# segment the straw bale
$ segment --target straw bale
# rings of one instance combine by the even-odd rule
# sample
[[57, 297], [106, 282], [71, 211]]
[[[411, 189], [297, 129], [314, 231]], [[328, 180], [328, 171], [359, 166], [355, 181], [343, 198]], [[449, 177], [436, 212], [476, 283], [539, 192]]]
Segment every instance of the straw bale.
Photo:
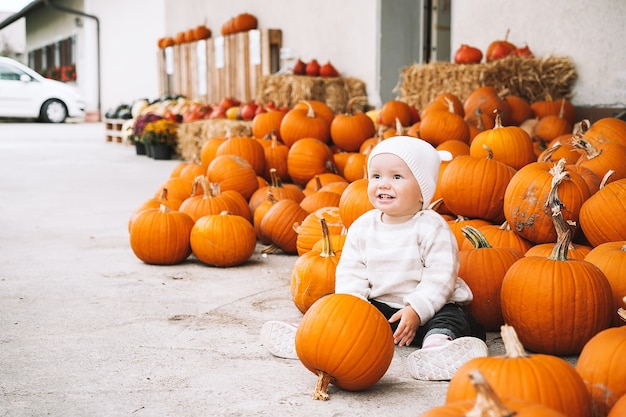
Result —
[[545, 58], [530, 58], [508, 57], [488, 63], [463, 65], [447, 62], [435, 62], [427, 64], [414, 64], [402, 69], [399, 85], [396, 89], [400, 94], [400, 99], [419, 108], [423, 108], [439, 94], [445, 92], [456, 94], [463, 102], [474, 89], [483, 86], [492, 86], [501, 91], [506, 90], [511, 94], [520, 96], [531, 102], [544, 99], [549, 95], [552, 99], [569, 98], [573, 95], [572, 88], [578, 76], [573, 63], [568, 57], [549, 56]]
[[239, 136], [252, 136], [252, 122], [219, 118], [213, 119], [201, 120], [179, 124], [178, 133], [178, 140], [177, 151], [183, 160], [187, 161], [191, 161], [199, 157], [201, 149], [204, 144], [208, 139], [216, 137]]
[[302, 100], [315, 100], [325, 102], [336, 113], [341, 113], [345, 111], [348, 101], [354, 97], [359, 98], [352, 108], [359, 111], [365, 111], [368, 107], [365, 83], [358, 79], [351, 77], [314, 77], [289, 74], [263, 76], [260, 81], [257, 92], [257, 101], [262, 104], [272, 101], [277, 105], [291, 108]]

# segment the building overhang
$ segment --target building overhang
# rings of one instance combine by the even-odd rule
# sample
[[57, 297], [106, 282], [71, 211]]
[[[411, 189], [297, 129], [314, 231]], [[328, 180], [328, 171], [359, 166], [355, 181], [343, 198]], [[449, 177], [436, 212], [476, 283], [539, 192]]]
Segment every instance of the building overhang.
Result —
[[4, 20], [0, 22], [0, 30], [10, 25], [20, 19], [28, 15], [33, 12], [45, 7], [46, 7], [47, 0], [34, 0], [28, 4], [21, 10], [9, 16]]

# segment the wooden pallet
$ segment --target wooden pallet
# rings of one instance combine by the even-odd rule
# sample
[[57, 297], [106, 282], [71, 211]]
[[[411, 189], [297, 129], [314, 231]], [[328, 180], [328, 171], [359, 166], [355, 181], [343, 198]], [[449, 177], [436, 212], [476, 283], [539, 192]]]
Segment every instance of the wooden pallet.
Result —
[[175, 95], [180, 94], [191, 99], [197, 99], [210, 103], [216, 103], [225, 97], [233, 97], [244, 102], [256, 99], [258, 83], [263, 76], [272, 74], [279, 70], [280, 60], [279, 56], [282, 43], [282, 31], [277, 29], [266, 29], [237, 33], [173, 46], [168, 50], [159, 50], [157, 58], [158, 64], [160, 95]]
[[112, 142], [123, 143], [122, 129], [122, 125], [128, 120], [122, 119], [104, 119], [105, 127], [105, 140], [108, 142]]

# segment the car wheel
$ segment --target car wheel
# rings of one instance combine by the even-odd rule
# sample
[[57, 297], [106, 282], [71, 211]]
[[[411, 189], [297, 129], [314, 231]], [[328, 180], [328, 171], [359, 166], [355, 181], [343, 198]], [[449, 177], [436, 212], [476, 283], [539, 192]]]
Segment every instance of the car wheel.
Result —
[[55, 99], [51, 99], [44, 103], [41, 109], [40, 118], [43, 122], [50, 123], [63, 123], [67, 117], [68, 112], [64, 104], [60, 101]]

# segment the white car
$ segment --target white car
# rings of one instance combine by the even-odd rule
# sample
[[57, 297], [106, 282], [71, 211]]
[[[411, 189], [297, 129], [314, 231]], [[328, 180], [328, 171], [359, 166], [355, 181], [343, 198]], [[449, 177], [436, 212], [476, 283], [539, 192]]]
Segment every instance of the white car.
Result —
[[0, 117], [15, 118], [34, 118], [46, 123], [63, 123], [68, 117], [75, 118], [84, 118], [86, 105], [80, 96], [76, 88], [61, 82], [45, 78], [30, 68], [12, 59], [5, 57], [0, 57]]

